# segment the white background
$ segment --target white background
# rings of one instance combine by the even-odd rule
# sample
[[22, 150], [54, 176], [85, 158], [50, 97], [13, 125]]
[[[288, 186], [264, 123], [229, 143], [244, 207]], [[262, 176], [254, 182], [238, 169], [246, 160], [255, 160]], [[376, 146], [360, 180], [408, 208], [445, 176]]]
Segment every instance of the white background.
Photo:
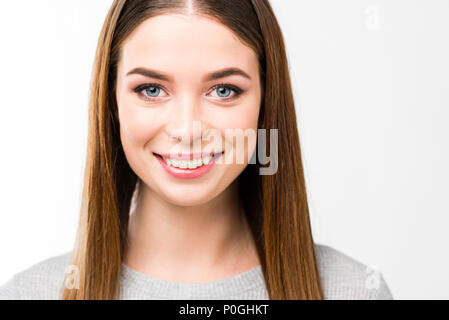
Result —
[[[396, 299], [449, 299], [449, 202], [449, 58], [449, 0], [320, 0], [271, 0], [284, 33], [291, 69], [308, 189], [313, 230], [316, 242], [327, 244], [368, 265], [377, 266], [382, 272]], [[90, 76], [97, 39], [111, 0], [80, 1], [40, 0], [0, 1], [0, 132], [1, 146], [0, 169], [0, 283], [43, 259], [72, 250], [79, 210], [87, 130], [87, 105]]]

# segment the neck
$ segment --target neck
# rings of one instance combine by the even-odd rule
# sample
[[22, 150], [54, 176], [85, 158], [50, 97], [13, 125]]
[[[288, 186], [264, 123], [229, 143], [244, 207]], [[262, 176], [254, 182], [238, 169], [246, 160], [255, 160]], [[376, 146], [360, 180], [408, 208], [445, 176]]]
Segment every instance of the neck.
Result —
[[193, 282], [213, 280], [228, 277], [259, 265], [255, 247], [247, 222], [238, 197], [238, 187], [237, 180], [218, 196], [209, 202], [194, 206], [180, 206], [167, 202], [142, 183], [136, 207], [129, 220], [128, 241], [124, 262], [129, 266], [144, 273], [163, 279], [182, 282]]

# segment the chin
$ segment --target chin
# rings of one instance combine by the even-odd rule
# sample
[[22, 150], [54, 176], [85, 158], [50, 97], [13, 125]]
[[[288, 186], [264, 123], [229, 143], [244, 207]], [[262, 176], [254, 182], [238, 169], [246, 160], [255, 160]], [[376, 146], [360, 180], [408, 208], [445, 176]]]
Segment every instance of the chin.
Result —
[[163, 198], [168, 202], [178, 206], [194, 206], [201, 205], [208, 202], [214, 198], [213, 190], [208, 190], [205, 188], [197, 188], [187, 185], [180, 186], [174, 190], [173, 188], [169, 189], [165, 188], [159, 190], [159, 192], [163, 194]]
[[189, 207], [198, 206], [208, 202], [213, 199], [209, 197], [203, 197], [199, 196], [195, 197], [180, 196], [176, 197], [169, 196], [165, 199], [168, 199], [166, 200], [176, 206]]

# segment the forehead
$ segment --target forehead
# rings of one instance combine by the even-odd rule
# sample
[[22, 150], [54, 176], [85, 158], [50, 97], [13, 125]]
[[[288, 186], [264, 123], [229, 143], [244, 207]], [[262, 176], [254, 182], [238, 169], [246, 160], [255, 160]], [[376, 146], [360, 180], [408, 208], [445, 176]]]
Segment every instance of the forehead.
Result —
[[120, 64], [124, 72], [135, 67], [156, 67], [161, 70], [173, 73], [175, 77], [183, 72], [208, 72], [212, 69], [219, 69], [232, 66], [241, 68], [249, 72], [256, 72], [258, 60], [254, 51], [246, 45], [226, 26], [211, 18], [196, 16], [187, 16], [175, 14], [157, 16], [149, 19], [139, 25], [123, 44]]

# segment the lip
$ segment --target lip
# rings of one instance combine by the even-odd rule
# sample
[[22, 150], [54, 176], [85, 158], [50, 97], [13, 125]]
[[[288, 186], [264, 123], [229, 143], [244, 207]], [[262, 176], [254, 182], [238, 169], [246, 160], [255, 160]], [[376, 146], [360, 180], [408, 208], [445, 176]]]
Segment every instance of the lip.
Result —
[[[203, 165], [194, 169], [183, 169], [170, 166], [162, 158], [160, 154], [153, 153], [153, 155], [158, 161], [166, 172], [172, 176], [181, 179], [190, 179], [197, 178], [203, 176], [207, 173], [214, 167], [216, 160], [222, 156], [224, 152], [222, 152], [214, 155], [209, 164], [207, 165]], [[183, 156], [189, 157], [195, 154], [188, 154]], [[211, 155], [211, 153], [207, 153], [204, 155]], [[174, 159], [181, 159], [179, 158], [171, 158]]]
[[193, 160], [207, 157], [207, 155], [211, 157], [221, 152], [216, 153], [212, 151], [208, 152], [188, 153], [181, 154], [177, 153], [155, 153], [153, 154], [159, 155], [167, 159], [176, 160]]

